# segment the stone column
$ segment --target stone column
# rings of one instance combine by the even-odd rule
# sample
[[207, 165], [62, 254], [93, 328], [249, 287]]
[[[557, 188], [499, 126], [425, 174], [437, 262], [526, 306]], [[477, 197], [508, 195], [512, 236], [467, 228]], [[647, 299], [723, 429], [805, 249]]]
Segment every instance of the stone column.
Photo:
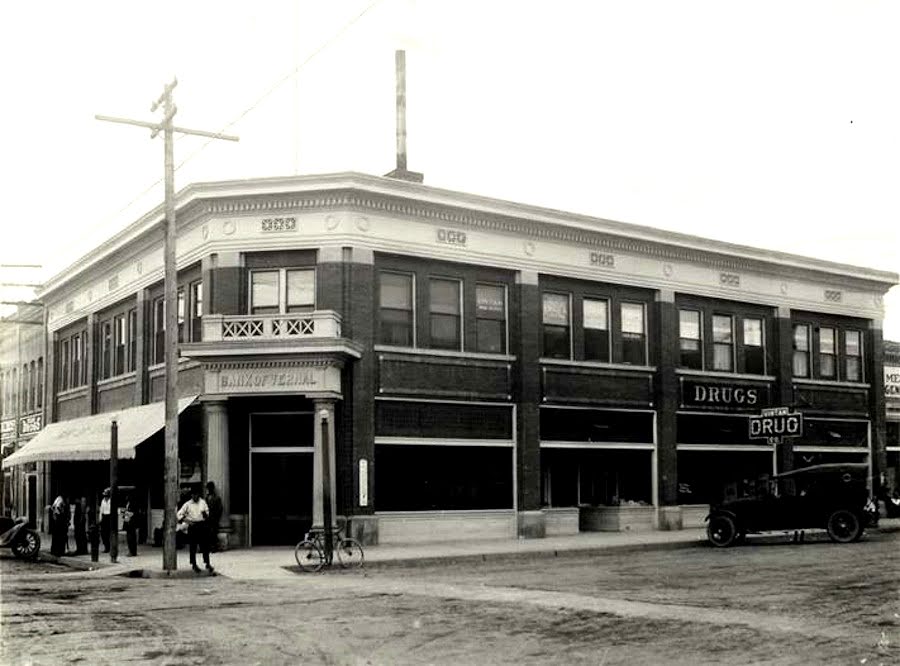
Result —
[[325, 450], [323, 436], [323, 420], [327, 423], [328, 443], [327, 455], [329, 463], [328, 472], [330, 479], [331, 519], [332, 526], [336, 525], [336, 481], [335, 447], [334, 440], [335, 430], [334, 426], [335, 412], [333, 399], [314, 399], [314, 448], [313, 471], [313, 527], [321, 529], [324, 525], [324, 477], [325, 469], [323, 465]]
[[541, 508], [540, 487], [541, 483], [540, 428], [539, 404], [541, 400], [540, 337], [542, 310], [538, 273], [530, 271], [521, 271], [516, 277], [518, 309], [511, 308], [515, 314], [511, 323], [514, 329], [513, 352], [517, 358], [515, 389], [517, 408], [517, 434], [516, 451], [518, 536], [528, 538], [543, 538], [546, 532], [546, 520]]
[[677, 482], [678, 461], [677, 452], [677, 411], [679, 403], [679, 387], [675, 370], [678, 363], [678, 317], [674, 292], [670, 290], [659, 290], [656, 295], [655, 309], [657, 326], [655, 332], [658, 344], [657, 370], [655, 380], [655, 402], [657, 406], [657, 426], [656, 477], [653, 481], [656, 485], [657, 507], [657, 528], [661, 530], [676, 530], [682, 528], [681, 508], [678, 503]]
[[229, 441], [227, 402], [223, 400], [207, 401], [202, 402], [205, 463], [204, 467], [206, 479], [214, 482], [223, 505], [222, 517], [218, 529], [218, 540], [221, 548], [227, 548], [232, 533], [230, 507]]

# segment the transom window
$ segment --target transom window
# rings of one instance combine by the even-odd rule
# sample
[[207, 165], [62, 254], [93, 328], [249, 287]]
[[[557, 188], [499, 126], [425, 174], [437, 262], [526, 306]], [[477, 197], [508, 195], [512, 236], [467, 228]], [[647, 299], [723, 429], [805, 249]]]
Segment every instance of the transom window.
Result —
[[703, 370], [702, 333], [702, 325], [701, 312], [696, 310], [679, 310], [679, 331], [680, 365], [684, 367], [699, 370]]
[[605, 299], [583, 298], [584, 356], [585, 360], [608, 362], [611, 356], [610, 350], [609, 319], [609, 302]]
[[276, 269], [252, 271], [250, 275], [250, 314], [271, 314], [305, 312], [312, 312], [315, 308], [315, 269]]
[[379, 326], [378, 339], [381, 344], [410, 347], [415, 345], [413, 321], [414, 285], [414, 279], [412, 275], [392, 272], [380, 272], [379, 277]]
[[713, 339], [713, 369], [717, 371], [731, 372], [734, 368], [734, 348], [733, 317], [724, 315], [713, 315], [712, 319]]
[[460, 350], [462, 345], [461, 328], [461, 312], [460, 289], [461, 284], [458, 280], [437, 278], [430, 278], [429, 283], [430, 339], [431, 347], [439, 349]]
[[507, 345], [506, 316], [506, 287], [501, 285], [476, 284], [475, 293], [476, 341], [476, 351], [486, 353], [505, 353]]

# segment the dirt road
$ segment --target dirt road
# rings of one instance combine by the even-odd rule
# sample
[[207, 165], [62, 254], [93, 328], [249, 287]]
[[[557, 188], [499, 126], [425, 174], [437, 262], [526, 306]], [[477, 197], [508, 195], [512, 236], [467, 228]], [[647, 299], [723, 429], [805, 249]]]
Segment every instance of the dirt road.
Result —
[[0, 639], [5, 664], [223, 663], [228, 664], [481, 664], [485, 663], [650, 664], [768, 663], [773, 664], [900, 664], [900, 535], [875, 535], [864, 543], [849, 545], [752, 546], [721, 551], [707, 548], [442, 566], [371, 569], [353, 573], [299, 574], [285, 582], [238, 582], [221, 577], [184, 580], [97, 579], [76, 575], [3, 575]]

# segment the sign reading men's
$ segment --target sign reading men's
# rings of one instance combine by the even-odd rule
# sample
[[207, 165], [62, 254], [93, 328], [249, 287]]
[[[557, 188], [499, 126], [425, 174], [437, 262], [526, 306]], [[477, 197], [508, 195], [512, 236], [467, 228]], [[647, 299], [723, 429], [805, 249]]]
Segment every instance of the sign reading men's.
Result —
[[749, 416], [749, 435], [750, 439], [796, 437], [803, 436], [803, 418], [802, 413], [789, 411], [787, 407], [764, 409], [759, 416]]

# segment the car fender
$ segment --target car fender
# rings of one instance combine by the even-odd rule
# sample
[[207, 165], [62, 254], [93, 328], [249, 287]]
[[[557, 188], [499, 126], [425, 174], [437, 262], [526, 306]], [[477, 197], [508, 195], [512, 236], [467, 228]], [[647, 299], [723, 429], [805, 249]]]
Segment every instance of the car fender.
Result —
[[710, 519], [715, 516], [722, 515], [728, 516], [734, 520], [736, 524], [739, 522], [737, 515], [733, 512], [726, 509], [720, 509], [711, 510], [707, 516], [705, 517], [704, 522], [709, 522]]

